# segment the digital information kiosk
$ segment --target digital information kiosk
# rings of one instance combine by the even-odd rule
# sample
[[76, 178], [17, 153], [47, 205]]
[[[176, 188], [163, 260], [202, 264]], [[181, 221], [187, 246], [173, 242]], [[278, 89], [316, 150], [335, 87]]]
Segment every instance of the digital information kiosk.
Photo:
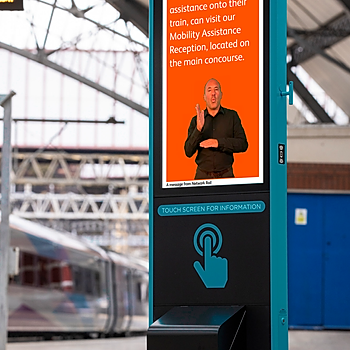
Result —
[[147, 336], [147, 350], [244, 350], [288, 350], [286, 199], [286, 94], [292, 100], [292, 85], [286, 88], [286, 0], [150, 0], [150, 326]]

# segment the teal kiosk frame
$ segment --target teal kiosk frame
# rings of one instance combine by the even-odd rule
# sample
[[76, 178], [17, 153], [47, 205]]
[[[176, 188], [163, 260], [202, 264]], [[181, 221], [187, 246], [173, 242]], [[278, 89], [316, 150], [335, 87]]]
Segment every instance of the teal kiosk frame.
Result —
[[[270, 220], [269, 224], [270, 234], [270, 250], [269, 254], [270, 264], [270, 323], [269, 327], [270, 349], [275, 350], [288, 350], [288, 307], [287, 284], [287, 175], [286, 144], [287, 139], [286, 96], [289, 95], [289, 103], [292, 104], [293, 94], [293, 85], [289, 84], [289, 91], [286, 92], [286, 79], [287, 5], [286, 0], [269, 0], [269, 119], [269, 168], [270, 190], [269, 194], [270, 206]], [[149, 307], [150, 331], [152, 331], [152, 325], [157, 318], [154, 314], [155, 268], [154, 255], [155, 238], [154, 231], [154, 221], [159, 206], [155, 206], [154, 187], [154, 162], [158, 160], [154, 156], [154, 100], [153, 96], [155, 87], [154, 64], [155, 35], [153, 23], [155, 18], [154, 3], [150, 0], [150, 122], [150, 193], [149, 242], [150, 276]], [[258, 347], [242, 345], [241, 347], [234, 347], [232, 342], [230, 349], [258, 349]], [[162, 331], [157, 326], [154, 332], [148, 332], [151, 336]], [[148, 350], [155, 350], [153, 346], [148, 344]], [[175, 315], [177, 310], [171, 312]], [[194, 315], [199, 310], [194, 310]]]

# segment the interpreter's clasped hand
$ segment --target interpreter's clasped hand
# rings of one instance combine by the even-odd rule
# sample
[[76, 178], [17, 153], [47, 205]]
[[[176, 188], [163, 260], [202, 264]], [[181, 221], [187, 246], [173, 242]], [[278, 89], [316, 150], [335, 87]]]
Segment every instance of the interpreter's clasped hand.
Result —
[[200, 144], [200, 147], [205, 148], [218, 148], [218, 140], [216, 139], [208, 139], [204, 141], [203, 140]]

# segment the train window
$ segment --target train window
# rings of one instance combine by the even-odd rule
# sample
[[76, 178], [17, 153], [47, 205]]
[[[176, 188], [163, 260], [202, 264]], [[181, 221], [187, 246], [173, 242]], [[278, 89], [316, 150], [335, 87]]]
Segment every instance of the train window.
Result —
[[18, 264], [18, 274], [16, 275], [10, 275], [8, 280], [8, 284], [11, 285], [21, 285], [21, 265], [22, 253], [20, 252]]
[[137, 291], [138, 289], [138, 298], [140, 301], [144, 301], [147, 300], [147, 289], [148, 289], [146, 284], [141, 282], [138, 282], [137, 287], [138, 285]]
[[50, 286], [52, 289], [56, 289], [60, 290], [61, 288], [61, 268], [60, 263], [61, 262], [52, 260], [50, 265], [51, 269], [51, 275]]
[[38, 286], [40, 287], [47, 288], [50, 286], [49, 279], [49, 268], [50, 260], [46, 258], [40, 257], [38, 257], [37, 260], [37, 276]]
[[75, 293], [83, 293], [83, 284], [84, 278], [82, 268], [81, 268], [78, 266], [72, 266], [73, 284], [74, 285], [73, 289]]
[[98, 297], [102, 296], [101, 295], [101, 288], [100, 273], [98, 271], [94, 271], [93, 273], [94, 277], [94, 289], [95, 293], [94, 294]]
[[62, 287], [63, 291], [68, 292], [72, 292], [73, 290], [73, 279], [72, 266], [69, 265], [65, 263], [62, 266], [62, 271], [61, 269], [62, 275]]
[[9, 276], [8, 283], [10, 285], [19, 285], [21, 284], [20, 275], [15, 275], [13, 276]]
[[85, 290], [86, 294], [91, 295], [93, 295], [93, 282], [92, 271], [87, 269], [85, 269]]
[[137, 294], [138, 300], [142, 301], [142, 285], [139, 281], [137, 284]]
[[9, 284], [18, 284], [42, 288], [49, 288], [69, 292], [73, 292], [73, 280], [75, 289], [81, 292], [84, 290], [83, 278], [82, 273], [82, 268], [78, 271], [74, 271], [73, 267], [64, 262], [57, 260], [55, 260], [25, 252], [21, 252], [20, 257], [19, 272], [19, 276], [14, 276], [9, 279]]
[[36, 268], [35, 263], [36, 257], [32, 254], [23, 252], [20, 266], [20, 270], [22, 283], [24, 285], [31, 286], [36, 286], [35, 275]]

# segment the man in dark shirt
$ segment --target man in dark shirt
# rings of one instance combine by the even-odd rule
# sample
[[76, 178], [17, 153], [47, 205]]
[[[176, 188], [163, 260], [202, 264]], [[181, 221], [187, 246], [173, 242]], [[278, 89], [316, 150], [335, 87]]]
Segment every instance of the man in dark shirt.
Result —
[[187, 157], [192, 157], [198, 151], [196, 158], [197, 167], [195, 179], [224, 178], [234, 177], [232, 166], [234, 160], [233, 153], [245, 152], [248, 147], [246, 136], [239, 117], [236, 111], [225, 108], [220, 105], [222, 97], [222, 93], [220, 84], [217, 80], [212, 78], [206, 84], [204, 90], [204, 99], [206, 103], [206, 110], [201, 110], [199, 104], [195, 106], [197, 115], [192, 118], [188, 131], [188, 136], [185, 145], [185, 152]]

